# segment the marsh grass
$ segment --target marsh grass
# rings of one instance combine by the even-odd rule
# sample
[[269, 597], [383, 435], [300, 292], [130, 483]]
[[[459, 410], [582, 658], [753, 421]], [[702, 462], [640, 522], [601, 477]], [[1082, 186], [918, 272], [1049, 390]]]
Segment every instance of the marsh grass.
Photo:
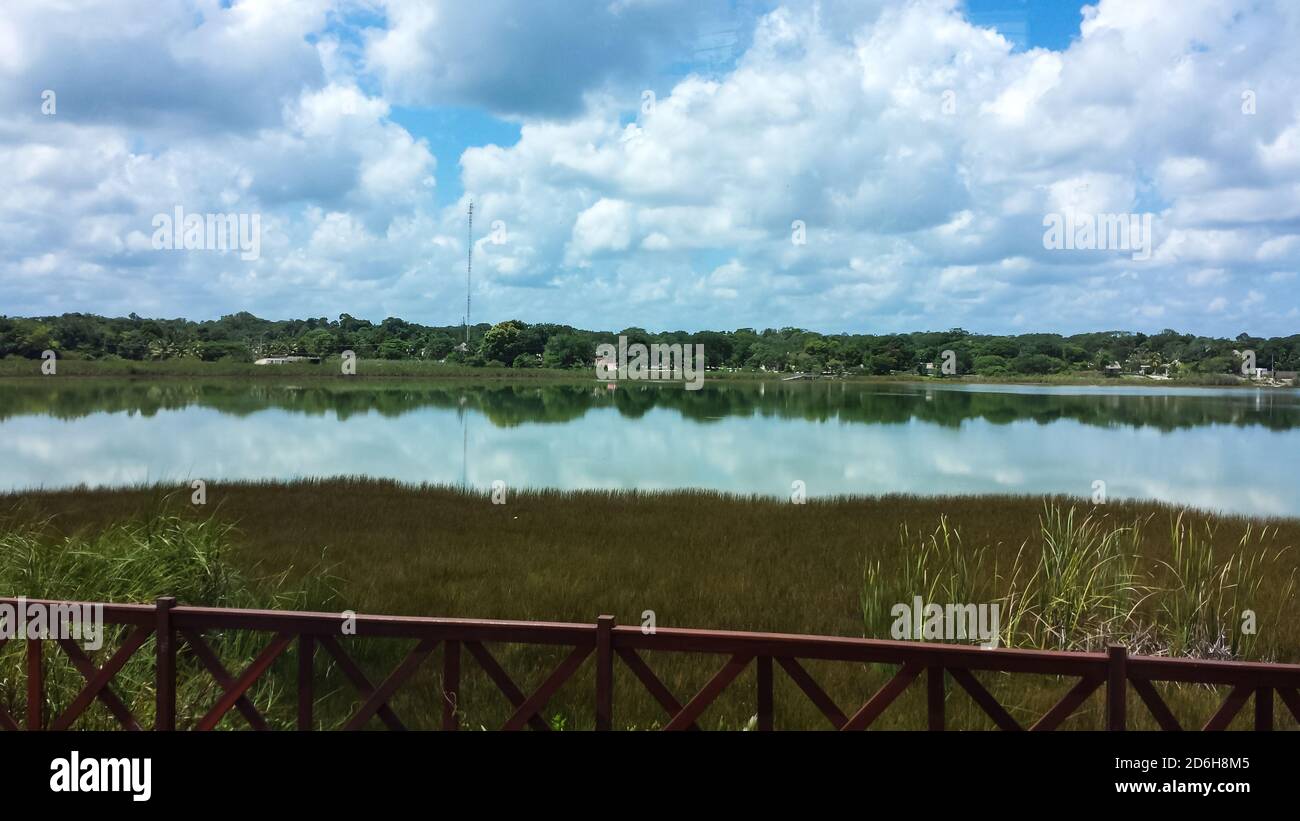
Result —
[[[863, 624], [871, 595], [883, 602], [919, 583], [955, 601], [999, 601], [1014, 590], [1022, 631], [1053, 647], [1070, 625], [1084, 624], [1084, 637], [1121, 634], [1126, 613], [1154, 643], [1168, 640], [1150, 631], [1165, 619], [1160, 596], [1177, 586], [1174, 547], [1159, 524], [1180, 513], [1163, 505], [1116, 501], [1097, 509], [1074, 500], [1033, 497], [886, 497], [811, 499], [806, 504], [695, 491], [665, 493], [518, 491], [496, 506], [486, 493], [341, 477], [288, 483], [209, 483], [207, 508], [193, 508], [186, 493], [168, 497], [161, 511], [156, 488], [38, 491], [0, 497], [0, 509], [39, 526], [48, 541], [79, 533], [84, 545], [116, 523], [157, 516], [232, 526], [223, 558], [244, 579], [273, 579], [289, 591], [307, 589], [325, 555], [336, 596], [326, 610], [407, 615], [589, 622], [607, 612], [624, 624], [640, 624], [643, 611], [654, 610], [657, 625], [889, 638], [888, 623]], [[1209, 522], [1222, 552], [1242, 555], [1225, 578], [1225, 607], [1254, 609], [1259, 615], [1258, 639], [1239, 656], [1300, 662], [1300, 634], [1294, 587], [1300, 520], [1257, 520], [1187, 511], [1181, 521], [1202, 531]], [[1068, 678], [980, 674], [979, 678], [1019, 721], [1031, 724], [1073, 685]], [[888, 679], [895, 668], [808, 661], [804, 666], [842, 709], [852, 712]], [[391, 702], [408, 726], [432, 728], [440, 724], [440, 648]], [[467, 656], [463, 658], [461, 713], [465, 727], [497, 727], [510, 713], [510, 704]], [[648, 651], [643, 657], [680, 701], [687, 699], [717, 672], [723, 659]], [[563, 648], [492, 644], [487, 646], [523, 691], [532, 691], [563, 658]], [[626, 666], [615, 669], [616, 726], [661, 727], [665, 715]], [[552, 700], [544, 716], [573, 730], [592, 727], [592, 664], [586, 663]], [[753, 718], [755, 675], [752, 664], [702, 717], [701, 726], [742, 730]], [[319, 725], [336, 726], [361, 700], [318, 653]], [[775, 675], [776, 726], [815, 729], [830, 725], [787, 676]], [[410, 641], [366, 641], [346, 645], [372, 680], [382, 679], [411, 647]], [[1172, 710], [1190, 723], [1212, 715], [1226, 692], [1200, 686], [1162, 690]], [[925, 727], [925, 687], [912, 687], [878, 721], [882, 728]], [[949, 682], [948, 724], [958, 728], [992, 728], [978, 708]], [[1064, 726], [1076, 729], [1104, 727], [1103, 700], [1096, 695]], [[1155, 726], [1136, 696], [1129, 706], [1134, 727]], [[215, 684], [205, 697], [192, 699], [191, 711], [216, 700]], [[864, 577], [888, 588], [883, 592], [864, 589]], [[1270, 552], [1250, 569], [1252, 555], [1263, 546]], [[1090, 573], [1088, 557], [1110, 558]], [[279, 682], [291, 681], [292, 670], [276, 668]], [[159, 591], [142, 590], [137, 600], [150, 601]], [[255, 633], [253, 653], [270, 638]], [[1250, 726], [1246, 710], [1233, 727]], [[1290, 718], [1279, 713], [1280, 726], [1295, 727]], [[227, 726], [244, 726], [234, 713]]]
[[[1274, 659], [1295, 653], [1278, 629], [1295, 616], [1296, 566], [1287, 560], [1290, 547], [1277, 545], [1277, 525], [1244, 522], [1241, 535], [1226, 553], [1215, 546], [1224, 542], [1219, 523], [1206, 521], [1191, 525], [1188, 511], [1169, 511], [1168, 559], [1146, 554], [1144, 532], [1156, 514], [1137, 517], [1121, 525], [1100, 513], [1049, 499], [1039, 513], [1037, 532], [1019, 547], [1007, 578], [985, 568], [988, 545], [965, 546], [959, 530], [942, 513], [934, 533], [917, 541], [906, 524], [900, 527], [898, 563], [886, 573], [879, 558], [866, 560], [860, 597], [866, 635], [884, 635], [892, 624], [891, 607], [919, 596], [926, 602], [966, 604], [997, 602], [1005, 614], [999, 641], [1006, 646], [1094, 652], [1119, 642], [1138, 654], [1230, 659]], [[1260, 623], [1273, 625], [1261, 638]]]
[[[860, 597], [866, 635], [884, 635], [892, 622], [889, 608], [919, 596], [926, 602], [969, 604], [997, 602], [1005, 614], [999, 639], [1006, 646], [1094, 652], [1117, 642], [1140, 654], [1232, 659], [1272, 659], [1294, 653], [1294, 647], [1286, 645], [1278, 628], [1294, 617], [1296, 567], [1287, 561], [1290, 547], [1276, 545], [1277, 526], [1244, 522], [1241, 536], [1226, 554], [1214, 545], [1224, 542], [1218, 522], [1204, 521], [1191, 526], [1188, 511], [1169, 511], [1168, 559], [1146, 554], [1144, 533], [1156, 513], [1118, 523], [1102, 513], [1048, 499], [1039, 513], [1037, 532], [1019, 547], [1007, 577], [984, 567], [989, 545], [965, 546], [959, 529], [943, 513], [934, 532], [918, 541], [905, 523], [900, 529], [898, 563], [886, 573], [879, 558], [866, 560]], [[1259, 622], [1273, 625], [1261, 642]]]
[[1113, 640], [1133, 640], [1133, 621], [1143, 593], [1136, 567], [1141, 546], [1141, 522], [1115, 526], [1102, 513], [1081, 513], [1076, 507], [1048, 501], [1039, 514], [1037, 534], [1022, 545], [1013, 562], [1006, 590], [1001, 599], [1006, 611], [1003, 642], [1009, 646], [1027, 646], [1042, 649], [1073, 650], [1094, 650]]
[[[1163, 563], [1170, 579], [1160, 595], [1160, 624], [1170, 654], [1225, 658], [1254, 658], [1261, 649], [1264, 656], [1276, 655], [1280, 650], [1275, 640], [1266, 639], [1260, 648], [1259, 633], [1241, 630], [1245, 612], [1253, 610], [1267, 578], [1278, 571], [1290, 546], [1273, 547], [1273, 527], [1247, 524], [1235, 547], [1222, 559], [1217, 558], [1215, 543], [1219, 540], [1215, 523], [1204, 522], [1198, 527], [1186, 521], [1181, 511], [1170, 523], [1171, 560]], [[1296, 570], [1282, 568], [1280, 577], [1272, 580], [1283, 590], [1282, 601], [1295, 601]], [[1256, 619], [1295, 617], [1294, 607], [1291, 613], [1254, 613]]]
[[[232, 525], [215, 517], [192, 519], [166, 512], [171, 500], [160, 495], [151, 502], [152, 511], [105, 527], [58, 535], [50, 518], [30, 517], [22, 504], [0, 514], [0, 595], [78, 601], [151, 602], [158, 596], [173, 595], [183, 603], [208, 606], [323, 609], [331, 603], [330, 579], [319, 567], [296, 584], [286, 582], [286, 570], [260, 577], [232, 562]], [[114, 688], [143, 727], [153, 723], [153, 637], [131, 657], [115, 678]], [[46, 716], [51, 718], [72, 700], [86, 682], [64, 654], [51, 644], [46, 655]], [[212, 679], [184, 652], [179, 656], [178, 715], [195, 718], [221, 693]], [[13, 716], [25, 712], [25, 644], [14, 640], [0, 649], [0, 701]], [[261, 651], [261, 637], [245, 632], [233, 631], [210, 637], [209, 644], [228, 669], [241, 670]], [[276, 669], [255, 684], [253, 699], [280, 721], [291, 712], [283, 704], [283, 670]], [[76, 726], [91, 729], [117, 728], [118, 721], [97, 700]], [[105, 626], [99, 663], [126, 637], [128, 627]]]
[[917, 595], [926, 603], [955, 604], [989, 602], [992, 581], [984, 566], [988, 551], [982, 546], [967, 548], [962, 542], [959, 531], [944, 514], [940, 514], [938, 525], [928, 536], [915, 536], [906, 523], [900, 529], [898, 549], [902, 562], [891, 572], [883, 572], [880, 558], [865, 562], [861, 597], [865, 632], [868, 636], [891, 637], [894, 620], [891, 610], [897, 604], [911, 605]]

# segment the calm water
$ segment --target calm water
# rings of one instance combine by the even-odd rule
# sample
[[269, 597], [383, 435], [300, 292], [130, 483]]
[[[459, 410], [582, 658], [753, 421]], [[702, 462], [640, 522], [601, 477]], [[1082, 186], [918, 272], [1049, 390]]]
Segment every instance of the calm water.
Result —
[[1094, 480], [1104, 480], [1108, 496], [1156, 499], [1227, 511], [1300, 516], [1300, 394], [1294, 391], [1121, 388], [1065, 388], [824, 383], [717, 385], [692, 393], [678, 386], [442, 385], [291, 387], [183, 384], [79, 383], [54, 379], [34, 384], [0, 386], [0, 490], [76, 485], [116, 485], [154, 481], [291, 478], [353, 474], [488, 488], [497, 479], [512, 487], [657, 489], [687, 487], [788, 496], [794, 480], [805, 482], [808, 495], [907, 493], [1062, 493], [1090, 497]]

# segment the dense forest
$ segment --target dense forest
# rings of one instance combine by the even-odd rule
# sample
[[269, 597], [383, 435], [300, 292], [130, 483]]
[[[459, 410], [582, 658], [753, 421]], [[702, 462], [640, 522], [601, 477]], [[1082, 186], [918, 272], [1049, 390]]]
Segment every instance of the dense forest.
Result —
[[276, 354], [327, 356], [350, 350], [365, 358], [437, 360], [470, 365], [570, 368], [591, 366], [596, 345], [625, 335], [629, 342], [702, 343], [709, 367], [881, 374], [918, 371], [927, 363], [939, 363], [948, 349], [955, 355], [957, 373], [986, 376], [1050, 374], [1100, 370], [1116, 362], [1127, 372], [1169, 366], [1170, 375], [1228, 375], [1240, 372], [1240, 351], [1253, 350], [1259, 367], [1300, 370], [1300, 335], [1264, 338], [1241, 334], [1232, 339], [1206, 337], [1166, 330], [1154, 335], [1122, 331], [1103, 331], [1065, 336], [1057, 334], [985, 335], [958, 329], [897, 334], [826, 334], [795, 328], [653, 333], [637, 327], [613, 331], [590, 331], [557, 324], [529, 324], [518, 320], [471, 326], [468, 346], [463, 326], [426, 326], [391, 317], [377, 324], [345, 314], [336, 319], [265, 320], [243, 311], [214, 321], [195, 322], [183, 319], [110, 318], [78, 313], [32, 318], [0, 317], [0, 357], [38, 358], [46, 350], [54, 350], [60, 358], [150, 360], [179, 358], [248, 360]]

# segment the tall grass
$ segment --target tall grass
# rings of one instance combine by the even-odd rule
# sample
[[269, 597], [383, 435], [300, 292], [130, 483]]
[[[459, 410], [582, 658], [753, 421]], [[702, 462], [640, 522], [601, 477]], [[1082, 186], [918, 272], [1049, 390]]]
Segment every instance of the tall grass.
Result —
[[1075, 508], [1047, 502], [1039, 516], [1037, 543], [1026, 542], [1017, 554], [1003, 601], [1006, 610], [1005, 639], [1006, 644], [1059, 650], [1094, 649], [1114, 639], [1129, 636], [1141, 590], [1136, 569], [1141, 523], [1116, 527], [1094, 513], [1080, 515]]
[[[1264, 614], [1256, 613], [1266, 575], [1274, 571], [1287, 547], [1270, 549], [1272, 528], [1247, 525], [1235, 548], [1221, 560], [1216, 557], [1216, 526], [1207, 521], [1198, 528], [1186, 522], [1181, 513], [1171, 521], [1169, 531], [1173, 558], [1165, 564], [1171, 580], [1160, 597], [1161, 624], [1170, 654], [1226, 658], [1253, 657], [1260, 644], [1259, 622], [1275, 621], [1288, 616], [1279, 610]], [[1281, 578], [1284, 589], [1283, 601], [1295, 601], [1295, 570]], [[1268, 639], [1263, 644], [1266, 654], [1276, 653], [1276, 640]]]
[[[1118, 641], [1137, 653], [1212, 658], [1271, 658], [1283, 651], [1276, 628], [1294, 615], [1296, 568], [1285, 561], [1290, 547], [1273, 547], [1276, 528], [1248, 523], [1230, 552], [1215, 551], [1219, 528], [1209, 521], [1192, 527], [1184, 510], [1172, 514], [1168, 535], [1169, 560], [1144, 555], [1143, 531], [1152, 516], [1117, 525], [1103, 515], [1048, 501], [1039, 515], [1036, 537], [1022, 543], [1006, 579], [983, 568], [987, 547], [964, 547], [960, 533], [942, 513], [933, 534], [917, 542], [903, 525], [898, 548], [903, 561], [891, 573], [883, 571], [879, 560], [866, 562], [860, 598], [866, 635], [881, 636], [888, 632], [890, 606], [920, 596], [928, 603], [998, 603], [1003, 609], [1001, 641], [1008, 646], [1087, 651]], [[1266, 583], [1275, 591], [1266, 596]]]
[[[1179, 511], [1159, 504], [1115, 500], [1097, 509], [1054, 498], [1060, 515], [1051, 516], [1041, 497], [893, 497], [810, 499], [806, 505], [704, 492], [571, 492], [519, 490], [496, 506], [485, 493], [362, 479], [337, 478], [279, 483], [211, 483], [208, 509], [188, 505], [188, 489], [161, 512], [152, 488], [50, 490], [0, 496], [0, 512], [21, 502], [23, 522], [42, 523], [51, 545], [77, 533], [83, 544], [116, 525], [160, 515], [233, 523], [223, 556], [267, 606], [274, 606], [259, 582], [284, 579], [285, 590], [307, 589], [326, 549], [337, 595], [333, 605], [308, 604], [311, 609], [451, 617], [593, 622], [600, 613], [614, 614], [621, 624], [640, 624], [643, 611], [654, 610], [659, 627], [691, 627], [889, 638], [888, 622], [865, 623], [871, 587], [883, 601], [908, 602], [919, 589], [937, 600], [1004, 603], [1015, 579], [1016, 602], [1049, 602], [1071, 594], [1040, 595], [1036, 587], [1063, 588], [1050, 579], [1069, 576], [1071, 552], [1087, 552], [1106, 531], [1126, 529], [1103, 549], [1124, 556], [1088, 589], [1100, 615], [1078, 635], [1146, 639], [1134, 652], [1169, 652], [1160, 598], [1179, 588], [1166, 521]], [[1300, 542], [1300, 519], [1255, 520], [1188, 510], [1182, 520], [1201, 534], [1207, 521], [1215, 524], [1216, 565], [1239, 552], [1226, 581], [1241, 595], [1234, 607], [1258, 612], [1259, 636], [1236, 656], [1300, 663], [1300, 622], [1293, 581], [1300, 557], [1281, 546]], [[1055, 704], [1073, 682], [1045, 677], [980, 674], [980, 680], [1018, 720], [1030, 724]], [[805, 668], [844, 711], [855, 710], [894, 673], [890, 667], [805, 660]], [[408, 727], [437, 727], [440, 722], [440, 648], [389, 703]], [[499, 726], [514, 708], [472, 660], [464, 658], [460, 706], [465, 726]], [[649, 651], [643, 657], [679, 701], [686, 701], [718, 671], [718, 658]], [[532, 692], [563, 658], [565, 649], [494, 643], [489, 649], [522, 690]], [[593, 666], [587, 662], [546, 706], [546, 720], [576, 729], [593, 727]], [[615, 668], [615, 726], [661, 727], [665, 713], [628, 668]], [[702, 726], [740, 729], [754, 716], [755, 671], [752, 664], [701, 717]], [[774, 682], [777, 726], [815, 729], [830, 726], [795, 683], [778, 672]], [[318, 655], [318, 721], [334, 727], [361, 699]], [[411, 645], [398, 640], [356, 639], [346, 647], [373, 682], [387, 676]], [[1017, 646], [1059, 646], [1059, 633], [1039, 624], [1068, 624], [1076, 606], [1048, 608], [1040, 621], [1025, 611], [1012, 643]], [[895, 729], [925, 727], [925, 690], [913, 686], [881, 717], [879, 727]], [[1211, 715], [1225, 695], [1199, 686], [1165, 690], [1165, 699], [1179, 716]], [[955, 728], [989, 728], [991, 724], [974, 703], [955, 690], [948, 700], [948, 723]], [[1065, 726], [1076, 729], [1104, 727], [1103, 700], [1095, 696]], [[206, 673], [192, 672], [212, 690], [189, 701], [191, 714], [215, 702], [217, 690]], [[1155, 726], [1139, 702], [1130, 702], [1133, 727]], [[1091, 538], [1068, 534], [1090, 518], [1096, 524]], [[282, 699], [269, 719], [287, 724]], [[227, 665], [233, 674], [243, 663], [232, 654]], [[293, 670], [271, 669], [285, 683]], [[1132, 575], [1131, 591], [1116, 581]], [[1252, 554], [1269, 551], [1251, 567]], [[152, 589], [134, 600], [151, 601]]]
[[[20, 506], [0, 516], [0, 596], [80, 601], [151, 602], [161, 595], [173, 595], [184, 604], [231, 607], [325, 609], [332, 597], [327, 574], [308, 574], [306, 583], [287, 584], [284, 571], [267, 577], [254, 577], [231, 562], [233, 527], [214, 518], [194, 520], [159, 512], [110, 525], [102, 530], [59, 536], [52, 532], [51, 521], [26, 518]], [[154, 702], [154, 642], [151, 637], [115, 676], [113, 688], [143, 727], [152, 725]], [[201, 715], [220, 693], [212, 677], [183, 653], [178, 662], [178, 715], [192, 719]], [[25, 642], [15, 641], [0, 648], [0, 701], [12, 715], [25, 710]], [[86, 681], [61, 652], [48, 651], [45, 712], [48, 717], [73, 699]], [[225, 665], [237, 673], [259, 653], [266, 638], [242, 630], [210, 636], [209, 644]], [[253, 700], [268, 706], [268, 714], [283, 720], [289, 713], [282, 705], [282, 675], [275, 669], [255, 685]], [[119, 727], [115, 718], [98, 701], [75, 726], [94, 729]], [[124, 638], [127, 627], [105, 627], [99, 665]]]
[[867, 635], [889, 636], [895, 619], [891, 613], [893, 606], [902, 603], [911, 607], [915, 596], [920, 596], [925, 603], [951, 604], [984, 602], [991, 585], [984, 568], [987, 551], [982, 547], [968, 549], [962, 543], [959, 530], [951, 524], [947, 516], [941, 514], [936, 529], [927, 536], [915, 537], [906, 524], [901, 527], [898, 547], [902, 565], [893, 572], [883, 572], [879, 558], [874, 563], [869, 559], [864, 566], [862, 591], [860, 598]]

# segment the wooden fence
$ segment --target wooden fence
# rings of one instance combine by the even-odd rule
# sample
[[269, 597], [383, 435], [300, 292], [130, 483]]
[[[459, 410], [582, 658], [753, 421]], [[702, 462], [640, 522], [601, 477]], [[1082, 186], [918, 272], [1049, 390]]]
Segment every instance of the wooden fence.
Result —
[[[156, 730], [176, 729], [176, 657], [183, 643], [223, 691], [194, 727], [211, 730], [234, 708], [253, 729], [268, 729], [267, 721], [248, 696], [250, 687], [291, 647], [297, 654], [297, 727], [314, 728], [315, 654], [326, 652], [360, 695], [361, 704], [341, 728], [360, 729], [377, 717], [389, 729], [406, 729], [389, 701], [442, 643], [442, 730], [457, 730], [463, 658], [470, 656], [514, 707], [501, 729], [550, 729], [541, 712], [551, 698], [592, 655], [595, 663], [594, 713], [597, 730], [615, 726], [614, 665], [623, 663], [666, 713], [664, 730], [697, 729], [702, 712], [752, 663], [756, 668], [757, 730], [773, 730], [773, 676], [779, 667], [837, 730], [866, 730], [917, 678], [925, 678], [927, 730], [945, 730], [945, 680], [950, 677], [1001, 730], [1055, 730], [1096, 691], [1104, 688], [1107, 729], [1126, 730], [1127, 690], [1132, 688], [1163, 730], [1184, 729], [1155, 688], [1154, 682], [1175, 682], [1232, 687], [1221, 706], [1200, 729], [1225, 730], [1248, 701], [1254, 700], [1254, 729], [1272, 730], [1276, 697], [1300, 722], [1300, 665], [1290, 665], [1133, 656], [1117, 645], [1103, 653], [1074, 653], [787, 634], [667, 628], [644, 632], [640, 626], [619, 627], [612, 616], [602, 616], [593, 624], [502, 621], [356, 615], [348, 639], [399, 638], [418, 642], [387, 676], [375, 685], [345, 651], [341, 614], [177, 606], [172, 598], [160, 598], [152, 605], [102, 603], [104, 624], [127, 626], [123, 643], [98, 667], [73, 638], [13, 639], [26, 641], [26, 717], [16, 717], [0, 708], [0, 729], [69, 729], [97, 698], [125, 729], [143, 729], [111, 685], [116, 672], [155, 634]], [[1016, 720], [974, 676], [976, 671], [1077, 677], [1077, 682], [1057, 703], [1028, 727]], [[811, 660], [899, 665], [898, 671], [864, 703], [847, 712], [826, 693], [801, 662]], [[672, 693], [641, 655], [656, 651], [716, 656], [722, 665], [703, 687], [683, 702]], [[488, 649], [488, 643], [559, 646], [570, 650], [534, 691], [525, 694]], [[55, 715], [45, 716], [44, 655], [53, 645], [63, 652], [86, 681], [79, 693]], [[245, 669], [232, 675], [204, 639], [205, 631], [253, 631], [271, 634], [268, 644]], [[82, 603], [22, 600], [47, 607]], [[18, 605], [17, 599], [0, 598], [0, 603]]]

